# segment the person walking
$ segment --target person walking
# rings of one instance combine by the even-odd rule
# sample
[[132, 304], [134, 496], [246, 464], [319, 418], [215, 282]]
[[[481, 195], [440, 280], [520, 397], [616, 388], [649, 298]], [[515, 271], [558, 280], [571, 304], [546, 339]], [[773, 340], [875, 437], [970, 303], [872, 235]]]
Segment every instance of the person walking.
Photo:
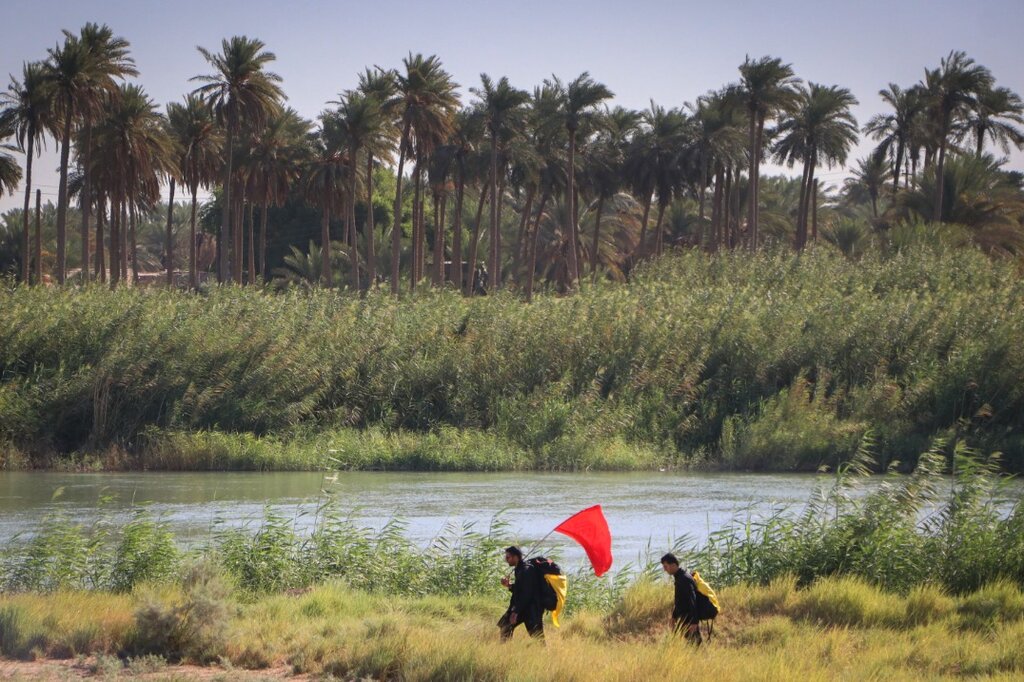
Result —
[[696, 583], [691, 573], [679, 565], [679, 561], [673, 553], [666, 553], [661, 559], [662, 569], [674, 578], [674, 604], [671, 616], [674, 632], [683, 635], [687, 641], [698, 647], [702, 642], [702, 637], [699, 627], [699, 621], [696, 601], [697, 597]]
[[501, 584], [511, 592], [509, 607], [497, 623], [503, 641], [510, 639], [516, 627], [521, 624], [525, 625], [527, 633], [534, 638], [543, 638], [543, 609], [539, 583], [543, 578], [524, 558], [521, 550], [515, 546], [510, 546], [505, 551], [504, 557], [507, 564], [513, 568], [513, 578], [511, 582], [507, 576], [501, 579]]

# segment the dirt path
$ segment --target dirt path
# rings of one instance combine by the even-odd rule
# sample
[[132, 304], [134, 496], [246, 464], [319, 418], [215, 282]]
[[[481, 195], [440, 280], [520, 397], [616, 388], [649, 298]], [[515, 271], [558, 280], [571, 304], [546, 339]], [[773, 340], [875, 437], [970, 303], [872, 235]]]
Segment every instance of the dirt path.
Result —
[[169, 665], [157, 663], [139, 664], [127, 667], [116, 657], [91, 657], [82, 659], [42, 659], [30, 662], [0, 659], [0, 680], [32, 680], [55, 681], [86, 679], [110, 680], [114, 679], [164, 681], [177, 680], [242, 681], [251, 682], [277, 680], [308, 680], [308, 676], [291, 674], [289, 668], [285, 666], [258, 671], [241, 670], [214, 666]]

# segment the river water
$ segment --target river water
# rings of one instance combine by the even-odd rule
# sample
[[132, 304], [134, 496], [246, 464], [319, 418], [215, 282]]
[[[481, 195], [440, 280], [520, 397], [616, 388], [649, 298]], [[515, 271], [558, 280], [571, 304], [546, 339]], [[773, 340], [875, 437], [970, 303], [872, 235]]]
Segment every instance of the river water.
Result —
[[[117, 521], [128, 519], [134, 506], [146, 505], [152, 514], [168, 524], [184, 544], [199, 544], [221, 525], [257, 528], [267, 508], [291, 520], [299, 532], [309, 532], [317, 509], [327, 496], [360, 526], [379, 528], [395, 517], [407, 523], [406, 536], [424, 546], [448, 525], [474, 524], [474, 529], [485, 533], [496, 514], [508, 525], [502, 542], [530, 545], [571, 514], [595, 504], [601, 504], [611, 529], [617, 566], [665, 552], [682, 536], [699, 542], [731, 521], [763, 518], [782, 509], [798, 514], [818, 488], [829, 486], [833, 479], [827, 475], [669, 472], [637, 473], [424, 473], [340, 472], [334, 481], [321, 473], [186, 473], [170, 472], [79, 474], [0, 471], [0, 549], [17, 536], [31, 534], [48, 514], [59, 512], [86, 526], [104, 515]], [[569, 565], [582, 561], [582, 553], [572, 541], [556, 534], [544, 543]], [[869, 480], [864, 490], [878, 484]]]

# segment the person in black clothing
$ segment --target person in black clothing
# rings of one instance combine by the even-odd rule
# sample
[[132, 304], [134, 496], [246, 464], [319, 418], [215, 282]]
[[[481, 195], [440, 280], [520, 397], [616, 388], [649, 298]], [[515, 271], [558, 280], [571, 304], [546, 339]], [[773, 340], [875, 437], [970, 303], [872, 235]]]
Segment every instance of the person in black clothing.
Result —
[[534, 575], [535, 571], [525, 560], [519, 547], [511, 546], [505, 550], [505, 562], [514, 569], [514, 581], [510, 582], [509, 577], [502, 577], [501, 584], [511, 591], [510, 605], [498, 623], [502, 640], [510, 639], [517, 625], [522, 623], [531, 637], [543, 638], [543, 609], [540, 598], [538, 582], [541, 576]]
[[678, 559], [671, 553], [667, 553], [660, 559], [664, 571], [674, 578], [674, 606], [671, 617], [674, 631], [683, 634], [688, 641], [699, 646], [702, 641], [697, 615], [696, 600], [696, 584], [690, 572], [680, 567]]

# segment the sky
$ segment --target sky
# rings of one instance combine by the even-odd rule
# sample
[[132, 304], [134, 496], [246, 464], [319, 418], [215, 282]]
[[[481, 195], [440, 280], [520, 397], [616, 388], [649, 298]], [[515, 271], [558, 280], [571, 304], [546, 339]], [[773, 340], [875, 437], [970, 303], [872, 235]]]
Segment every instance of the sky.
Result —
[[[154, 0], [0, 0], [0, 75], [20, 74], [23, 61], [41, 60], [62, 38], [61, 29], [76, 31], [87, 21], [106, 23], [129, 42], [140, 73], [138, 81], [158, 104], [176, 101], [197, 85], [188, 79], [211, 71], [195, 46], [218, 50], [222, 39], [236, 34], [260, 38], [278, 58], [269, 68], [281, 76], [290, 107], [312, 119], [343, 91], [357, 86], [357, 74], [367, 66], [398, 67], [409, 52], [437, 55], [459, 84], [466, 100], [484, 72], [496, 78], [505, 74], [515, 86], [528, 90], [553, 74], [567, 81], [586, 70], [615, 93], [614, 104], [641, 109], [652, 100], [666, 107], [680, 106], [739, 78], [737, 67], [748, 56], [774, 55], [792, 64], [797, 75], [805, 80], [848, 87], [860, 101], [854, 112], [861, 123], [886, 109], [876, 93], [890, 82], [909, 87], [951, 50], [958, 49], [990, 68], [999, 84], [1024, 94], [1024, 48], [1019, 34], [1024, 22], [1024, 0], [862, 0], [842, 3], [831, 0], [731, 0], [727, 2], [570, 0], [502, 2], [435, 0], [428, 2], [271, 0], [179, 0], [173, 3]], [[34, 185], [42, 189], [44, 201], [56, 201], [59, 160], [53, 140], [34, 167]], [[825, 184], [840, 183], [846, 172], [838, 168], [818, 173]], [[22, 205], [23, 190], [0, 199], [0, 210]], [[851, 154], [850, 163], [866, 155], [874, 143], [865, 139]], [[1024, 171], [1024, 154], [1014, 153], [1008, 167]]]

